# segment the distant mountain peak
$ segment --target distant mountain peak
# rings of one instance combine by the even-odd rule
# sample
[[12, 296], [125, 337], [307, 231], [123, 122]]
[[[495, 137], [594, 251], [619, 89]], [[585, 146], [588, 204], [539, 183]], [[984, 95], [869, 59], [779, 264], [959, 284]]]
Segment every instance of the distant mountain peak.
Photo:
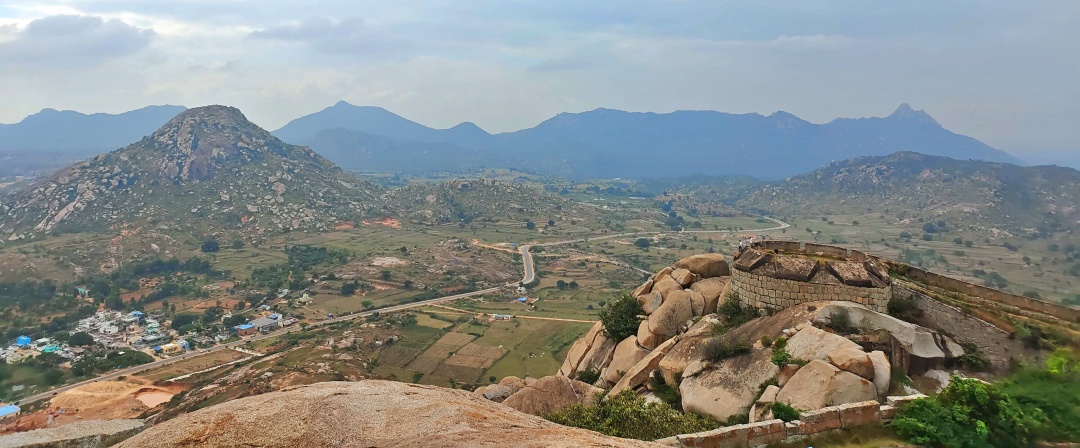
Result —
[[917, 121], [919, 122], [931, 124], [940, 127], [940, 124], [922, 109], [916, 110], [911, 107], [908, 103], [901, 103], [894, 112], [887, 117], [888, 118]]

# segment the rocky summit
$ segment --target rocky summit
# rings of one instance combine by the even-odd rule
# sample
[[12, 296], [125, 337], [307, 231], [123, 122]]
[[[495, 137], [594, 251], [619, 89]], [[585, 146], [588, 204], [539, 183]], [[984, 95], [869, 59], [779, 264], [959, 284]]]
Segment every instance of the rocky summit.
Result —
[[0, 199], [0, 234], [5, 241], [32, 238], [42, 233], [99, 230], [121, 226], [190, 227], [203, 231], [238, 229], [258, 233], [305, 229], [330, 229], [338, 221], [358, 218], [373, 202], [372, 186], [346, 173], [311, 149], [287, 144], [252, 123], [236, 108], [215, 105], [185, 110], [155, 132], [134, 144], [68, 167], [22, 191]]

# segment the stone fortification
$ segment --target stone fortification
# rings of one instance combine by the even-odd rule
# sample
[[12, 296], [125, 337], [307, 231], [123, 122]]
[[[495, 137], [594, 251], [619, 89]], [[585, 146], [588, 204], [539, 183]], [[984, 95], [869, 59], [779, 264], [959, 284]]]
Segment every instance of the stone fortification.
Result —
[[877, 260], [867, 256], [861, 252], [832, 246], [792, 242], [764, 241], [740, 250], [734, 257], [730, 289], [744, 304], [760, 308], [782, 309], [808, 302], [836, 300], [854, 302], [884, 313], [892, 296], [891, 283], [887, 272]]

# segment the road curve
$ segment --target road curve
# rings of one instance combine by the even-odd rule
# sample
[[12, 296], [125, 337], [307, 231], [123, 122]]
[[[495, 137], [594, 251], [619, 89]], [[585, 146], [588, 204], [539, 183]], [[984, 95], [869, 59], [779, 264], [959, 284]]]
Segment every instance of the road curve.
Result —
[[[89, 380], [64, 386], [22, 399], [19, 403], [31, 403], [47, 399], [55, 395], [80, 386], [99, 381], [106, 381], [122, 376], [130, 375], [221, 350], [226, 350], [250, 342], [283, 335], [296, 331], [301, 331], [302, 327], [298, 325], [265, 334], [258, 334], [249, 338], [215, 346], [202, 351], [186, 353], [182, 355], [110, 372]], [[365, 317], [378, 313], [385, 313], [399, 311], [464, 298], [496, 292], [505, 287], [514, 287], [519, 283], [511, 283], [506, 285], [460, 294], [393, 306], [347, 315], [312, 323], [309, 327], [316, 327]], [[658, 234], [671, 232], [653, 231], [649, 232], [629, 232], [553, 242], [538, 243], [519, 246], [518, 250], [522, 257], [524, 274], [520, 284], [527, 284], [536, 280], [535, 264], [530, 249], [535, 246], [552, 246], [632, 236]], [[705, 230], [681, 231], [687, 233], [746, 233], [773, 231], [789, 228], [789, 224], [774, 218], [763, 217], [779, 225], [770, 228], [741, 230], [737, 231], [723, 230]]]

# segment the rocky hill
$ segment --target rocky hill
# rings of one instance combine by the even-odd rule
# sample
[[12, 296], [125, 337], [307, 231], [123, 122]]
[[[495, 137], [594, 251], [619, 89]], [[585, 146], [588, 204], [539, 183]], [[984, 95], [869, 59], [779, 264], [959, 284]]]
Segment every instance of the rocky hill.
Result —
[[766, 186], [745, 196], [738, 204], [746, 208], [764, 210], [773, 213], [813, 214], [906, 211], [917, 216], [950, 216], [960, 220], [1015, 229], [1029, 228], [1046, 232], [1075, 227], [1080, 221], [1080, 191], [1075, 186], [1080, 184], [1080, 171], [1054, 166], [1021, 167], [1009, 164], [959, 160], [910, 152], [902, 152], [882, 157], [866, 157], [835, 162], [815, 171]]
[[30, 238], [46, 233], [143, 226], [208, 231], [228, 229], [260, 233], [304, 229], [328, 229], [341, 220], [356, 220], [374, 204], [372, 186], [346, 173], [310, 149], [287, 144], [248, 121], [238, 109], [224, 106], [209, 106], [185, 110], [155, 132], [134, 144], [71, 166], [22, 190], [0, 199], [0, 231], [6, 241]]

